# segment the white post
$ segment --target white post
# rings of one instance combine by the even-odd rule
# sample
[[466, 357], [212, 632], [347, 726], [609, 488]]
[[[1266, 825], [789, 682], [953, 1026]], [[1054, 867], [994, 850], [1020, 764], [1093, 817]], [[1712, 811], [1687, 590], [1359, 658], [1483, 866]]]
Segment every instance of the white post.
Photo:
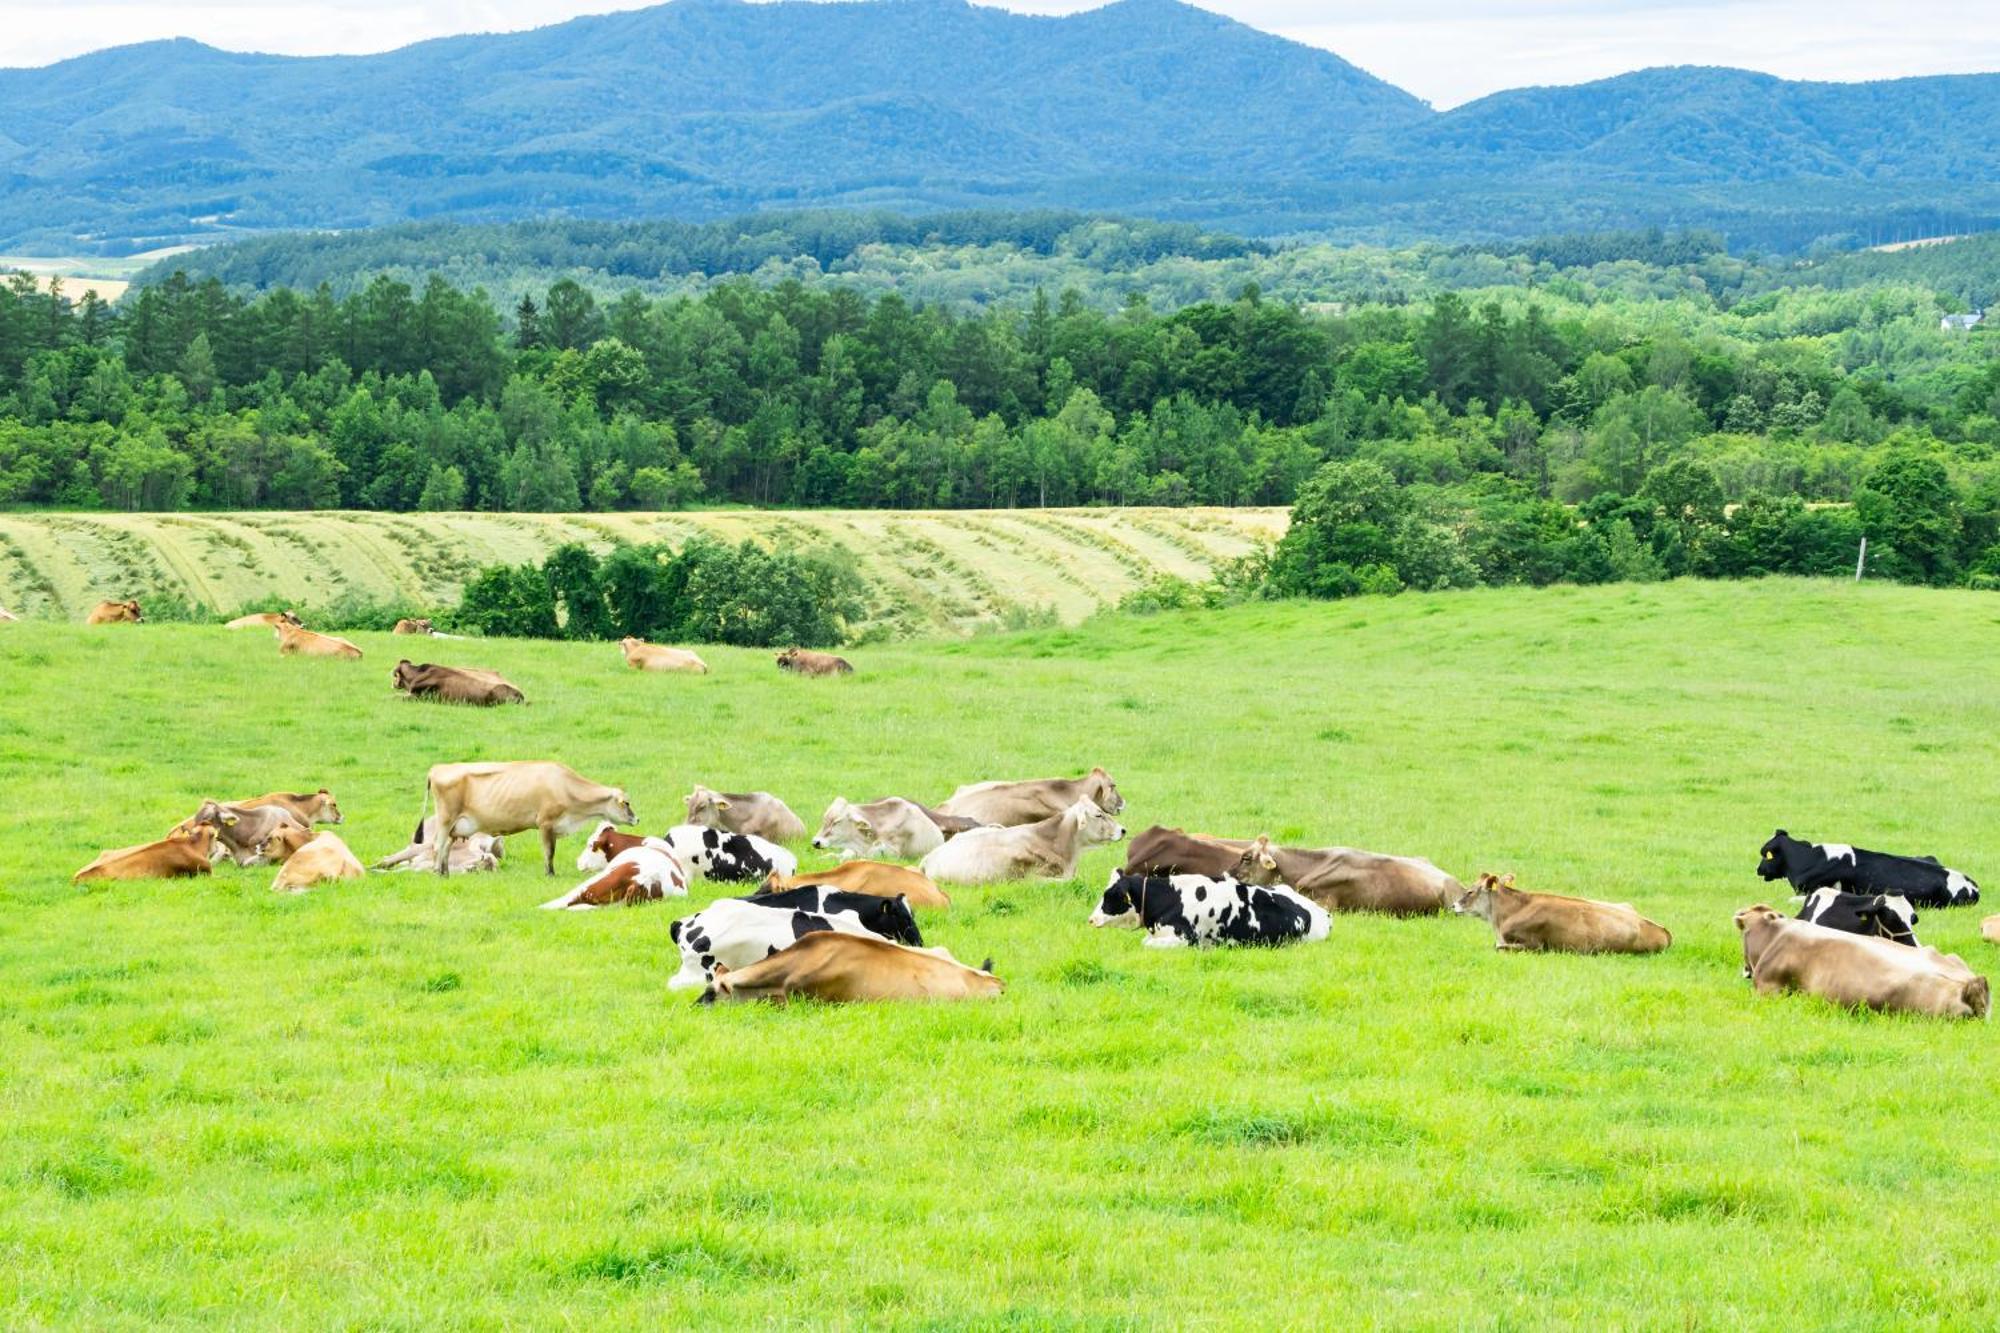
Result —
[[1867, 539], [1865, 535], [1861, 539], [1857, 560], [1855, 575], [1855, 581], [1861, 581], [1865, 564], [1867, 545]]

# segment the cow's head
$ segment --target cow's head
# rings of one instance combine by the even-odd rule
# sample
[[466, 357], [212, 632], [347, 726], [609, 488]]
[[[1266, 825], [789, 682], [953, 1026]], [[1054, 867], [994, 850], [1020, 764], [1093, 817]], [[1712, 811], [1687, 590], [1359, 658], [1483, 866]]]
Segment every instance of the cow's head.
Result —
[[1871, 901], [1858, 908], [1856, 914], [1873, 935], [1916, 948], [1918, 942], [1913, 930], [1919, 916], [1907, 898], [1900, 895], [1876, 895]]
[[136, 600], [129, 600], [120, 604], [132, 622], [138, 623], [143, 621], [140, 603]]
[[892, 898], [882, 898], [862, 914], [862, 924], [875, 933], [887, 939], [913, 947], [922, 947], [923, 943], [918, 925], [905, 897], [899, 894]]
[[838, 849], [860, 856], [874, 845], [874, 831], [871, 822], [861, 811], [842, 798], [836, 797], [825, 813], [822, 824], [811, 845], [818, 850]]
[[1110, 814], [1121, 813], [1125, 803], [1113, 779], [1103, 767], [1097, 766], [1092, 769], [1086, 780], [1087, 787], [1092, 797], [1101, 809]]
[[639, 822], [636, 815], [636, 811], [622, 788], [612, 788], [605, 804], [607, 812], [605, 816], [614, 824], [627, 825], [635, 825]]
[[1124, 840], [1127, 830], [1092, 800], [1085, 798], [1070, 806], [1066, 814], [1078, 824], [1080, 844], [1086, 848]]
[[321, 787], [316, 794], [319, 805], [319, 813], [313, 822], [337, 825], [344, 823], [344, 817], [335, 799], [329, 789]]
[[1230, 872], [1231, 876], [1245, 883], [1266, 886], [1281, 882], [1276, 861], [1271, 852], [1269, 835], [1260, 835], [1244, 852]]
[[217, 830], [234, 827], [239, 821], [239, 816], [232, 811], [224, 809], [219, 802], [212, 799], [204, 800], [191, 822], [197, 826], [206, 825]]
[[790, 669], [796, 666], [800, 657], [800, 650], [796, 648], [791, 648], [776, 654], [775, 661], [778, 667], [782, 669]]
[[579, 871], [591, 871], [602, 870], [607, 866], [611, 854], [607, 835], [614, 833], [614, 825], [607, 820], [599, 824], [591, 833], [577, 859], [576, 865]]
[[624, 653], [629, 657], [635, 648], [643, 645], [644, 641], [634, 636], [626, 636], [619, 641], [620, 646]]
[[724, 828], [724, 815], [731, 807], [731, 803], [724, 795], [698, 783], [684, 799], [687, 823], [713, 828]]
[[1138, 928], [1143, 924], [1142, 902], [1144, 891], [1144, 877], [1113, 870], [1099, 904], [1088, 920], [1088, 924], [1094, 927], [1116, 926]]
[[271, 863], [282, 863], [294, 855], [315, 836], [310, 830], [288, 823], [276, 827], [257, 851]]
[[1791, 857], [1797, 844], [1784, 829], [1779, 829], [1761, 848], [1757, 872], [1762, 879], [1769, 881], [1788, 878], [1791, 868]]
[[294, 627], [303, 627], [303, 622], [295, 610], [285, 609], [277, 614], [280, 620]]
[[1503, 877], [1484, 872], [1450, 905], [1455, 914], [1475, 916], [1490, 922], [1493, 916], [1493, 905], [1496, 892], [1514, 889], [1514, 875], [1510, 872]]
[[392, 670], [392, 684], [395, 689], [406, 691], [412, 687], [418, 678], [419, 668], [408, 659], [401, 659]]

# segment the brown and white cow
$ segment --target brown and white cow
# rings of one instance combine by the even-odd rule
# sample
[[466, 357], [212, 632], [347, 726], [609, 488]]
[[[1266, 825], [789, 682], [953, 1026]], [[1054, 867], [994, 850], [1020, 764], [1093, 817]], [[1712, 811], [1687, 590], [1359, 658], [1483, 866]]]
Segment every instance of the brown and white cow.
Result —
[[[623, 825], [636, 824], [637, 817], [623, 790], [590, 781], [564, 765], [551, 761], [486, 762], [436, 764], [427, 773], [426, 806], [435, 805], [441, 832], [455, 839], [483, 832], [504, 836], [533, 828], [539, 830], [545, 857], [545, 873], [553, 876], [556, 839], [601, 820]], [[434, 854], [437, 873], [447, 874], [448, 838], [439, 838]]]
[[605, 867], [571, 891], [541, 905], [548, 910], [574, 909], [582, 910], [617, 904], [629, 905], [688, 895], [689, 871], [673, 853], [648, 840], [616, 853]]
[[1863, 936], [1792, 918], [1760, 903], [1735, 914], [1734, 921], [1742, 936], [1745, 965], [1759, 996], [1794, 990], [1815, 994], [1843, 1006], [1915, 1012], [1948, 1017], [1986, 1017], [1990, 1007], [1989, 980], [1974, 973], [1958, 955], [1946, 955], [1929, 946], [1913, 947], [1875, 936]]
[[280, 653], [284, 655], [293, 655], [358, 659], [363, 656], [362, 650], [346, 639], [321, 633], [285, 623], [272, 626]]
[[669, 646], [652, 644], [638, 638], [628, 636], [619, 642], [626, 663], [634, 669], [644, 671], [707, 674], [708, 667], [701, 657], [690, 650]]
[[855, 856], [885, 856], [909, 860], [919, 859], [946, 841], [945, 833], [924, 807], [903, 798], [891, 797], [856, 805], [839, 796], [828, 807], [811, 845], [817, 849], [842, 851]]
[[990, 781], [962, 786], [938, 808], [945, 814], [975, 819], [986, 825], [1011, 826], [1030, 823], [1056, 815], [1086, 798], [1107, 814], [1118, 814], [1125, 805], [1112, 777], [1100, 766], [1079, 779], [1047, 779], [1016, 781]]
[[992, 973], [990, 959], [977, 970], [959, 963], [943, 950], [916, 948], [866, 936], [822, 930], [808, 934], [764, 960], [733, 970], [717, 962], [713, 980], [697, 1002], [703, 1004], [765, 1000], [784, 1003], [797, 996], [838, 1003], [898, 1000], [955, 1000], [995, 998], [1005, 990], [1005, 984]]
[[138, 600], [100, 602], [87, 614], [85, 623], [89, 625], [124, 623], [143, 623], [143, 618]]
[[171, 832], [184, 835], [197, 826], [207, 825], [215, 829], [218, 849], [228, 855], [239, 867], [267, 864], [266, 842], [281, 828], [305, 829], [305, 825], [289, 810], [281, 806], [238, 807], [209, 799], [204, 801], [195, 814], [177, 825]]
[[687, 822], [695, 825], [757, 836], [779, 843], [794, 842], [804, 837], [806, 830], [802, 820], [779, 798], [769, 792], [723, 793], [699, 784], [684, 798]]
[[408, 693], [413, 699], [422, 698], [480, 706], [492, 706], [526, 702], [521, 691], [495, 672], [477, 668], [446, 666], [427, 663], [417, 665], [403, 658], [392, 671], [392, 683], [395, 689]]
[[428, 636], [436, 634], [432, 622], [427, 618], [404, 618], [398, 620], [391, 633], [399, 635], [417, 635]]
[[844, 658], [832, 654], [793, 647], [778, 654], [775, 660], [780, 670], [807, 676], [837, 676], [854, 674], [854, 667]]
[[1434, 915], [1446, 910], [1464, 892], [1462, 884], [1427, 860], [1374, 853], [1350, 848], [1295, 849], [1273, 846], [1267, 834], [1256, 839], [1232, 867], [1231, 874], [1243, 882], [1263, 885], [1284, 884], [1333, 912], [1369, 911], [1398, 916]]
[[[447, 874], [453, 875], [497, 870], [504, 855], [504, 839], [490, 834], [477, 833], [470, 836], [452, 839], [447, 851]], [[417, 828], [412, 842], [399, 851], [376, 862], [371, 868], [377, 871], [430, 869], [435, 859], [437, 828], [436, 815], [423, 818]]]
[[1496, 933], [1496, 949], [1507, 951], [1552, 951], [1582, 953], [1654, 953], [1670, 947], [1671, 935], [1665, 928], [1641, 916], [1632, 906], [1550, 894], [1525, 892], [1514, 887], [1512, 873], [1502, 878], [1485, 873], [1451, 905], [1454, 912], [1487, 920]]
[[302, 824], [342, 824], [344, 816], [329, 789], [323, 787], [312, 793], [275, 792], [227, 803], [247, 809], [269, 806], [276, 806], [286, 809]]
[[903, 897], [914, 907], [949, 908], [951, 900], [928, 876], [909, 867], [876, 860], [850, 860], [827, 870], [790, 874], [773, 871], [758, 890], [759, 894], [774, 894], [807, 887], [826, 887], [883, 898]]
[[201, 825], [185, 835], [171, 835], [159, 841], [103, 851], [72, 876], [73, 883], [99, 879], [119, 880], [191, 877], [212, 874], [211, 855], [215, 834], [213, 825]]
[[238, 617], [225, 624], [224, 628], [231, 630], [254, 628], [274, 628], [281, 623], [299, 627], [303, 627], [303, 622], [295, 611], [288, 609], [282, 611], [255, 613]]
[[1031, 878], [1067, 879], [1076, 875], [1078, 859], [1087, 848], [1124, 839], [1125, 829], [1091, 800], [1081, 799], [1061, 813], [1030, 824], [972, 829], [950, 840], [926, 856], [918, 868], [936, 882], [973, 885]]
[[320, 832], [283, 863], [271, 886], [273, 892], [300, 892], [321, 883], [344, 879], [359, 879], [365, 875], [361, 864], [341, 838], [331, 832]]

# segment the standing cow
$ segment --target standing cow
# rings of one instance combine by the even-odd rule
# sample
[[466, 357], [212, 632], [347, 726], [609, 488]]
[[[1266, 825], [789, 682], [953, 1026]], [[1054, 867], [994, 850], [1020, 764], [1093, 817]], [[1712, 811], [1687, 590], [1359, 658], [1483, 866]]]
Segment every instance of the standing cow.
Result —
[[1967, 875], [1942, 865], [1933, 857], [1910, 857], [1880, 853], [1838, 843], [1805, 843], [1780, 829], [1761, 847], [1758, 875], [1768, 881], [1784, 878], [1801, 894], [1820, 888], [1837, 888], [1848, 892], [1898, 894], [1917, 906], [1942, 908], [1977, 904], [1979, 888]]
[[553, 876], [556, 839], [602, 820], [622, 825], [636, 824], [636, 815], [623, 790], [593, 782], [554, 761], [442, 763], [431, 768], [427, 774], [425, 808], [435, 807], [441, 836], [436, 839], [434, 868], [439, 875], [446, 875], [450, 841], [483, 832], [504, 836], [537, 828], [543, 845], [546, 874]]

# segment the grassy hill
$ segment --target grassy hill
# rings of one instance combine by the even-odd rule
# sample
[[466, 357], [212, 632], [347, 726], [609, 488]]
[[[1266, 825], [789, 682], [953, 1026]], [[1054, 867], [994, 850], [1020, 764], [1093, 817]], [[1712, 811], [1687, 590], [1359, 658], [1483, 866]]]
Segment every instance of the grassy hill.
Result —
[[455, 605], [461, 581], [486, 564], [537, 559], [564, 542], [683, 541], [696, 534], [837, 546], [850, 554], [872, 591], [868, 624], [894, 633], [960, 632], [1029, 612], [1074, 622], [1159, 573], [1201, 578], [1214, 564], [1276, 539], [1288, 521], [1284, 509], [1053, 509], [979, 512], [863, 511], [715, 511], [573, 515], [495, 514], [404, 515], [334, 512], [199, 514], [0, 514], [0, 606], [29, 616], [76, 620], [103, 598], [161, 596], [225, 612], [269, 596], [317, 608], [345, 599], [400, 600], [431, 609]]
[[[363, 634], [364, 663], [280, 660], [265, 638], [187, 626], [0, 625], [0, 1050], [0, 1321], [17, 1328], [179, 1324], [989, 1327], [1491, 1325], [1774, 1327], [1994, 1324], [2000, 1311], [1980, 1209], [2000, 1186], [1991, 1026], [1850, 1014], [1804, 998], [1756, 999], [1742, 980], [1731, 911], [1771, 895], [1752, 870], [1771, 828], [1938, 856], [1995, 885], [2000, 703], [1987, 684], [2000, 618], [1987, 594], [1780, 581], [1465, 593], [1238, 610], [858, 651], [851, 681], [781, 679], [764, 653], [715, 649], [709, 678], [635, 677], [611, 647], [510, 642], [450, 645], [519, 681], [533, 706], [479, 713], [402, 702], [383, 678], [400, 644]], [[1633, 901], [1674, 930], [1673, 949], [1646, 959], [1498, 955], [1478, 922], [1337, 917], [1328, 943], [1279, 951], [1163, 952], [1083, 924], [1117, 851], [1093, 852], [1076, 882], [972, 889], [921, 919], [928, 941], [995, 963], [1010, 991], [983, 1007], [702, 1011], [668, 993], [670, 918], [707, 901], [557, 917], [534, 910], [552, 891], [518, 846], [503, 873], [469, 881], [387, 876], [280, 900], [261, 869], [189, 884], [68, 885], [94, 850], [155, 834], [205, 796], [330, 783], [364, 861], [402, 845], [432, 761], [547, 755], [629, 788], [648, 831], [665, 826], [693, 781], [773, 789], [813, 822], [832, 796], [939, 796], [966, 780], [1110, 767], [1130, 803], [1124, 819], [1425, 854], [1458, 875], [1513, 869], [1526, 886]], [[1977, 910], [1924, 913], [1921, 936], [1990, 970]]]

